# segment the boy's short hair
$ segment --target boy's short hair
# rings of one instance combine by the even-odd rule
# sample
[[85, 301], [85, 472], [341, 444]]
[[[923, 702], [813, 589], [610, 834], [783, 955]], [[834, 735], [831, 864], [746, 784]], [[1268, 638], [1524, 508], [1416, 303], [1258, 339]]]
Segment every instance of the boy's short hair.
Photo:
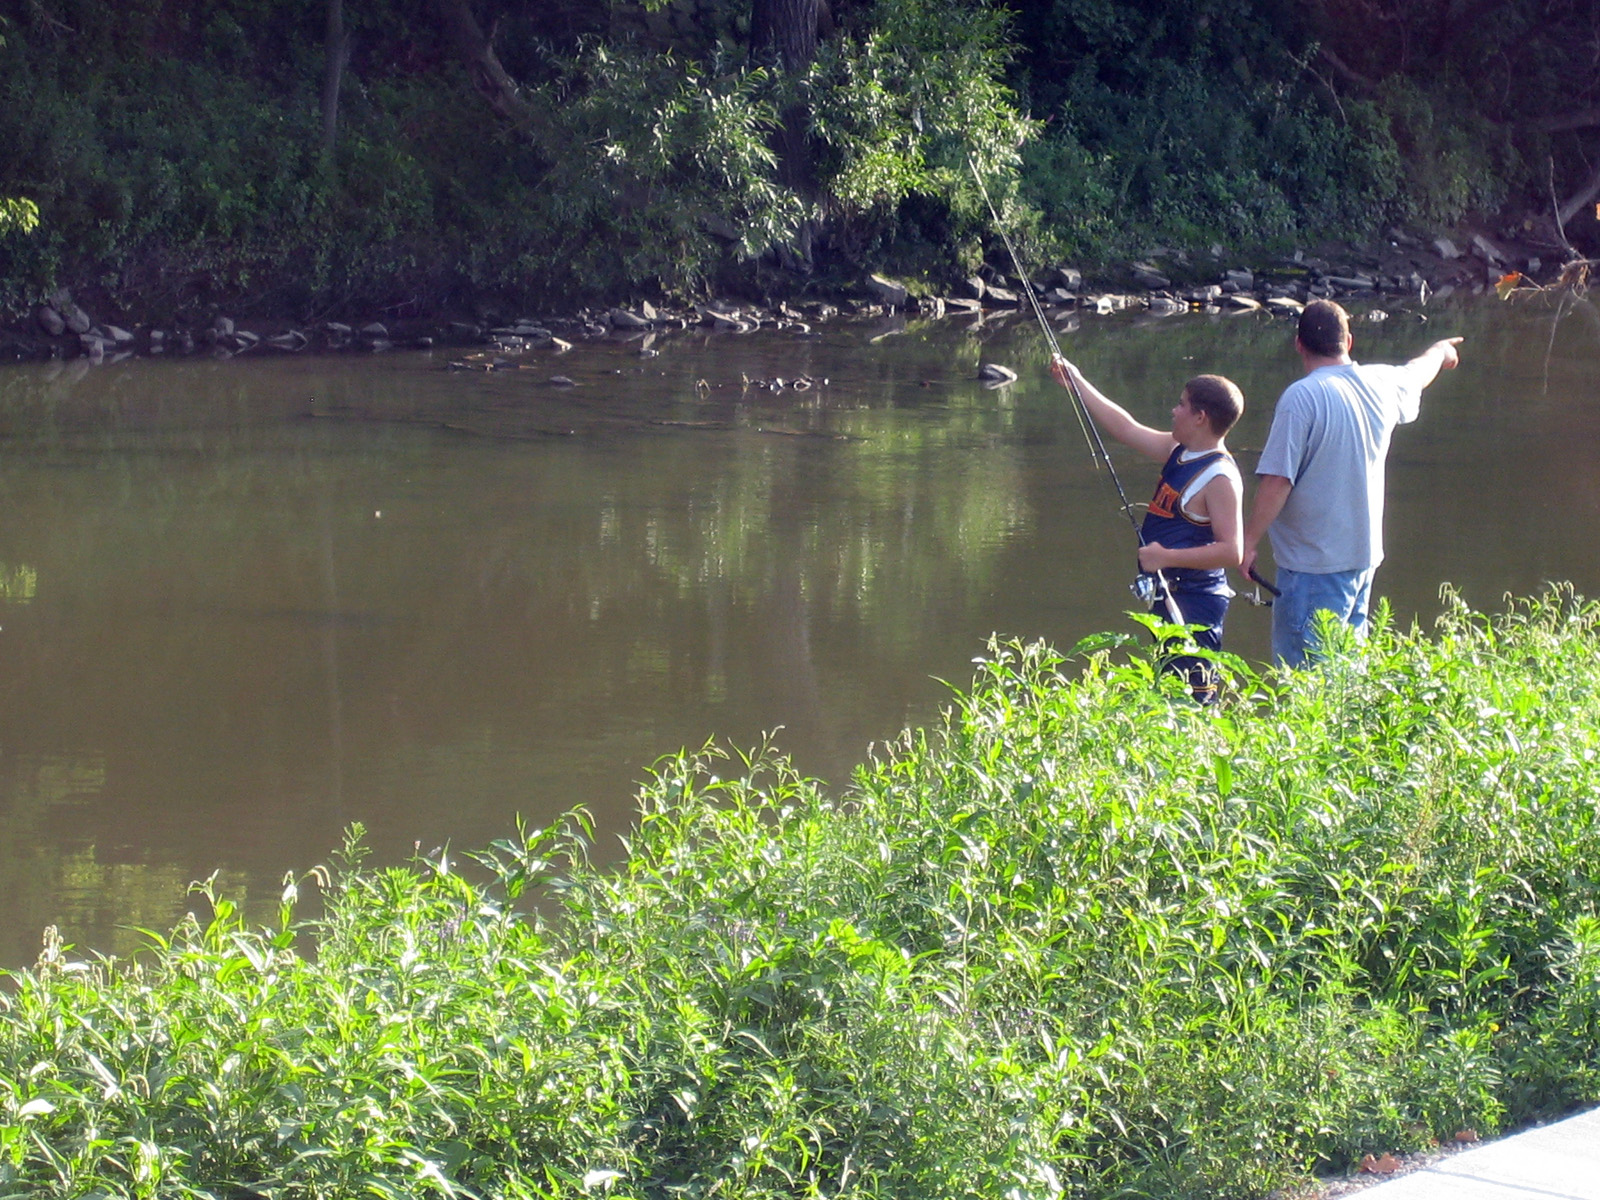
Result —
[[1226, 435], [1238, 421], [1244, 409], [1244, 398], [1238, 386], [1224, 376], [1204, 374], [1192, 378], [1185, 384], [1183, 393], [1193, 409], [1205, 416], [1212, 431], [1220, 437]]
[[1297, 335], [1302, 347], [1320, 357], [1338, 357], [1346, 352], [1350, 330], [1348, 313], [1337, 303], [1322, 298], [1307, 303], [1298, 319]]

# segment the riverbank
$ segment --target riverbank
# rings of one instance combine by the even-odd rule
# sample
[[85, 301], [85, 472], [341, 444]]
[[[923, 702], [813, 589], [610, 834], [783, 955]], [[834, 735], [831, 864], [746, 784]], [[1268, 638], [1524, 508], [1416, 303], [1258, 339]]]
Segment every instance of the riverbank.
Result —
[[[645, 790], [626, 862], [613, 871], [590, 866], [582, 818], [499, 842], [464, 864], [439, 851], [400, 867], [365, 867], [357, 833], [332, 865], [285, 886], [277, 919], [257, 931], [215, 892], [197, 898], [200, 917], [158, 938], [137, 966], [78, 961], [57, 943], [0, 994], [3, 1164], [14, 1186], [156, 1193], [304, 1194], [643, 1195], [713, 1186], [730, 1197], [781, 1194], [1256, 1197], [1376, 1158], [1562, 1114], [1600, 1095], [1591, 1031], [1600, 1009], [1600, 829], [1590, 800], [1600, 783], [1600, 609], [1557, 590], [1492, 618], [1452, 606], [1436, 633], [1400, 632], [1380, 620], [1371, 642], [1312, 673], [1257, 677], [1235, 667], [1225, 704], [1211, 712], [1152, 688], [1152, 663], [1137, 650], [1064, 661], [1042, 645], [995, 644], [943, 724], [885, 746], [838, 801], [770, 755], [685, 754], [663, 762]], [[315, 887], [326, 913], [302, 920], [300, 890]]]
[[[747, 276], [745, 293], [692, 305], [643, 302], [539, 312], [509, 304], [478, 303], [463, 310], [424, 311], [413, 305], [310, 319], [246, 297], [230, 305], [197, 303], [164, 318], [153, 311], [119, 302], [107, 290], [58, 288], [34, 304], [26, 317], [0, 327], [0, 362], [83, 357], [93, 364], [141, 355], [230, 357], [242, 353], [364, 352], [432, 346], [559, 350], [592, 338], [665, 334], [697, 324], [733, 331], [825, 321], [836, 315], [913, 311], [929, 316], [972, 315], [1027, 306], [1026, 288], [1007, 263], [986, 266], [952, 288], [941, 289], [924, 279], [869, 275], [854, 280], [781, 289], [782, 276]], [[1555, 284], [1572, 254], [1534, 241], [1490, 238], [1481, 232], [1432, 237], [1394, 227], [1382, 243], [1360, 247], [1334, 242], [1267, 261], [1231, 259], [1219, 245], [1199, 253], [1153, 246], [1140, 260], [1086, 271], [1066, 262], [1044, 270], [1027, 281], [1045, 307], [1065, 314], [1103, 315], [1139, 307], [1159, 313], [1263, 309], [1292, 314], [1309, 298], [1400, 302], [1416, 308], [1459, 292], [1480, 294], [1508, 276], [1530, 285]]]

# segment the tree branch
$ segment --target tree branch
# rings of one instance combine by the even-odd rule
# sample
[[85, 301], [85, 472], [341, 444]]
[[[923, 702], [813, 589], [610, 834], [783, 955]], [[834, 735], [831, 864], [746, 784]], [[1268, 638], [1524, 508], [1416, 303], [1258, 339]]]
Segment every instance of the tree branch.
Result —
[[1376, 82], [1361, 74], [1350, 67], [1333, 51], [1325, 46], [1318, 46], [1318, 53], [1333, 69], [1336, 74], [1365, 93], [1373, 93], [1377, 86]]
[[1600, 125], [1600, 106], [1585, 110], [1579, 110], [1571, 113], [1548, 116], [1518, 123], [1517, 128], [1529, 132], [1560, 132]]
[[1585, 206], [1600, 196], [1600, 163], [1598, 163], [1588, 179], [1558, 210], [1559, 223], [1563, 228]]

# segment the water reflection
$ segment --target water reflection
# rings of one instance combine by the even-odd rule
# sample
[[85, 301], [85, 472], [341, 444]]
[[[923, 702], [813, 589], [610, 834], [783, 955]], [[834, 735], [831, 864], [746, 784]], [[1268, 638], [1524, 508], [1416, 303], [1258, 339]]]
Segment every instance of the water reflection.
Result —
[[[132, 944], [117, 925], [167, 926], [184, 908], [183, 884], [220, 868], [232, 893], [270, 905], [284, 872], [323, 860], [351, 819], [365, 822], [383, 859], [449, 840], [468, 848], [582, 802], [608, 837], [627, 828], [634, 784], [655, 756], [714, 737], [747, 747], [772, 728], [803, 768], [840, 783], [871, 742], [930, 719], [992, 630], [1057, 642], [1123, 625], [1133, 548], [1106, 477], [1094, 471], [1063, 396], [1045, 376], [1036, 330], [1016, 322], [828, 326], [821, 337], [690, 335], [655, 342], [656, 358], [617, 342], [491, 374], [446, 371], [443, 355], [34, 367], [0, 373], [0, 453], [7, 517], [0, 529], [0, 929], [0, 962], [29, 961], [44, 923], [107, 950]], [[1400, 359], [1445, 332], [1467, 332], [1465, 367], [1430, 391], [1422, 421], [1397, 435], [1391, 475], [1390, 558], [1378, 583], [1403, 615], [1432, 613], [1440, 580], [1456, 580], [1479, 605], [1559, 576], [1594, 594], [1597, 554], [1585, 534], [1600, 496], [1587, 451], [1600, 358], [1593, 312], [1479, 307], [1360, 325], [1358, 357]], [[1147, 419], [1163, 419], [1185, 377], [1216, 370], [1240, 380], [1250, 405], [1234, 443], [1250, 468], [1278, 393], [1295, 372], [1288, 324], [1262, 317], [1089, 320], [1065, 341], [1093, 378]], [[1234, 649], [1264, 656], [1267, 616], [1240, 607], [1229, 625]], [[981, 361], [1005, 362], [1022, 372], [1016, 386], [988, 392], [975, 379]], [[800, 393], [746, 383], [803, 375], [827, 382]], [[1122, 473], [1142, 496], [1149, 467], [1130, 460]]]

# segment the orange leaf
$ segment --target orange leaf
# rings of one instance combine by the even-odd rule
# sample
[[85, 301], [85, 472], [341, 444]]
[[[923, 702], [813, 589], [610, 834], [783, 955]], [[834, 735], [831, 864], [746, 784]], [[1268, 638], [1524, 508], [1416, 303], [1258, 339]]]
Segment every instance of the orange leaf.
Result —
[[1399, 1169], [1400, 1163], [1392, 1154], [1386, 1153], [1377, 1159], [1374, 1168], [1375, 1173], [1384, 1174], [1393, 1173]]
[[1511, 272], [1501, 277], [1495, 284], [1495, 290], [1500, 300], [1506, 300], [1511, 293], [1515, 289], [1522, 277], [1520, 272]]
[[1454, 1138], [1456, 1142], [1465, 1144], [1479, 1141], [1479, 1136], [1474, 1129], [1463, 1129], [1455, 1133]]

